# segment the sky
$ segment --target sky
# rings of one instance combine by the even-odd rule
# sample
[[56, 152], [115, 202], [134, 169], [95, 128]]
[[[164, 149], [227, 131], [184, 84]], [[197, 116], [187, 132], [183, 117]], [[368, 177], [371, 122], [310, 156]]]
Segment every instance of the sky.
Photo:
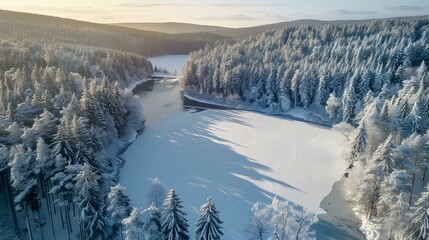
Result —
[[379, 18], [403, 16], [429, 15], [429, 0], [423, 0], [297, 0], [246, 0], [183, 0], [179, 1], [167, 0], [70, 0], [0, 0], [0, 9], [34, 13], [56, 16], [100, 23], [137, 22], [180, 22], [231, 27], [244, 27], [300, 19], [334, 20]]

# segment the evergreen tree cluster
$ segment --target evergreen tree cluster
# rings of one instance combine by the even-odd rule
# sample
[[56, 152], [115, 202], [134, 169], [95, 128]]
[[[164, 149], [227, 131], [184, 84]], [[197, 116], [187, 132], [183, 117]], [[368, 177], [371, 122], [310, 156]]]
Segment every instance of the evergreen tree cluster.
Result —
[[351, 171], [347, 182], [355, 207], [355, 211], [364, 223], [376, 225], [382, 236], [388, 239], [429, 239], [429, 178], [427, 169], [429, 165], [429, 61], [429, 21], [427, 17], [413, 17], [368, 21], [355, 24], [291, 27], [280, 31], [268, 32], [237, 44], [220, 44], [192, 54], [182, 73], [182, 82], [186, 92], [203, 97], [209, 96], [225, 101], [233, 100], [255, 109], [276, 113], [299, 107], [315, 110], [324, 109], [332, 122], [350, 125], [354, 130], [349, 136], [351, 148], [349, 158]]
[[[142, 77], [152, 72], [152, 66], [145, 58], [130, 54], [100, 49], [81, 49], [35, 44], [2, 42], [0, 49], [0, 110], [1, 114], [0, 141], [0, 150], [1, 154], [0, 167], [2, 189], [8, 189], [9, 200], [8, 204], [13, 214], [16, 231], [20, 236], [20, 229], [15, 210], [26, 212], [27, 228], [30, 235], [35, 224], [29, 222], [28, 209], [48, 211], [49, 219], [46, 223], [39, 216], [38, 225], [50, 226], [53, 236], [55, 236], [53, 218], [57, 211], [61, 214], [62, 225], [69, 235], [77, 236], [81, 239], [109, 239], [114, 235], [111, 230], [112, 220], [108, 217], [107, 200], [110, 189], [118, 180], [119, 160], [108, 155], [109, 147], [116, 141], [142, 129], [143, 116], [141, 102], [132, 92], [120, 87], [135, 77]], [[72, 229], [77, 221], [80, 229]]]
[[[111, 204], [109, 208], [113, 216], [122, 216], [122, 221], [116, 223], [120, 225], [124, 225], [125, 229], [123, 232], [126, 240], [132, 240], [139, 239], [141, 235], [146, 240], [187, 240], [191, 238], [188, 229], [189, 225], [185, 215], [187, 215], [183, 210], [182, 201], [174, 189], [170, 190], [163, 203], [162, 210], [154, 203], [144, 210], [140, 211], [135, 208], [130, 209], [127, 199], [123, 197], [122, 192], [123, 188], [118, 185], [112, 188], [109, 198], [111, 199]], [[200, 240], [219, 240], [223, 234], [221, 224], [223, 223], [219, 217], [219, 212], [210, 198], [208, 198], [206, 203], [201, 206], [199, 215], [195, 224], [195, 239]], [[131, 213], [127, 215], [121, 215], [127, 211]]]
[[130, 81], [146, 77], [153, 72], [151, 63], [144, 57], [135, 54], [109, 49], [97, 47], [88, 47], [81, 45], [53, 44], [44, 44], [39, 42], [15, 41], [10, 41], [0, 40], [0, 70], [8, 82], [10, 88], [19, 83], [17, 91], [24, 91], [30, 87], [30, 83], [43, 79], [52, 83], [46, 87], [56, 87], [58, 91], [60, 84], [69, 84], [73, 87], [73, 79], [69, 73], [78, 73], [81, 77], [92, 78], [101, 78], [106, 77], [110, 82], [119, 81], [121, 86], [125, 88]]
[[252, 104], [252, 108], [276, 113], [286, 111], [293, 107], [328, 107], [333, 118], [351, 123], [362, 107], [364, 98], [370, 90], [374, 94], [379, 94], [385, 84], [399, 84], [409, 76], [409, 69], [417, 67], [424, 61], [429, 64], [428, 29], [428, 19], [421, 17], [366, 21], [354, 24], [322, 25], [291, 27], [276, 31], [269, 31], [256, 37], [234, 44], [225, 43], [207, 47], [203, 50], [192, 53], [183, 70], [181, 79], [186, 92]]

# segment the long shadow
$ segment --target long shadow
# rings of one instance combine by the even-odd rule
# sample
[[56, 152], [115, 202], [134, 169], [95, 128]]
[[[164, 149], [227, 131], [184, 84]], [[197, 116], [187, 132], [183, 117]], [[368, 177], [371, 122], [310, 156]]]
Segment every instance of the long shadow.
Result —
[[167, 188], [175, 188], [185, 204], [189, 222], [194, 223], [199, 210], [199, 206], [204, 203], [208, 196], [212, 196], [218, 208], [221, 212], [221, 217], [224, 222], [225, 239], [243, 239], [242, 231], [246, 222], [251, 216], [250, 208], [257, 201], [269, 203], [273, 195], [270, 191], [260, 188], [249, 180], [274, 183], [297, 191], [301, 190], [285, 182], [273, 178], [268, 175], [273, 169], [234, 151], [229, 145], [233, 144], [240, 145], [214, 135], [210, 128], [215, 127], [218, 122], [231, 121], [249, 127], [253, 127], [233, 111], [223, 111], [204, 114], [193, 114], [185, 113], [148, 128], [129, 148], [123, 156], [126, 162], [122, 170], [121, 183], [127, 188], [126, 192], [137, 206], [147, 206], [146, 193], [150, 183], [149, 179], [159, 177]]

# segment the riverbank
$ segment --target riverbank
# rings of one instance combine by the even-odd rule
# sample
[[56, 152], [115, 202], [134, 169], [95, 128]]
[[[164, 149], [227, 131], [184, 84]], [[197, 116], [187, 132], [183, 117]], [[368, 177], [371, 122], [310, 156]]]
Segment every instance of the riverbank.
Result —
[[287, 112], [282, 112], [278, 111], [274, 112], [269, 112], [267, 109], [257, 108], [252, 104], [233, 101], [224, 100], [220, 100], [216, 98], [208, 96], [202, 96], [198, 94], [188, 91], [182, 91], [183, 99], [189, 103], [190, 105], [195, 104], [195, 105], [204, 104], [218, 108], [241, 110], [256, 112], [273, 116], [282, 117], [287, 119], [305, 122], [319, 125], [321, 126], [332, 127], [332, 123], [328, 120], [327, 121], [327, 116], [320, 116], [325, 114], [319, 110], [318, 113], [314, 113], [314, 111], [301, 108], [296, 108], [291, 110]]
[[324, 209], [327, 213], [317, 215], [318, 219], [317, 223], [313, 225], [313, 230], [315, 230], [317, 239], [334, 240], [365, 239], [365, 235], [359, 229], [362, 224], [359, 218], [355, 214], [352, 209], [353, 208], [352, 203], [346, 200], [344, 187], [345, 179], [345, 175], [341, 179], [333, 184], [331, 192], [322, 200], [320, 207]]

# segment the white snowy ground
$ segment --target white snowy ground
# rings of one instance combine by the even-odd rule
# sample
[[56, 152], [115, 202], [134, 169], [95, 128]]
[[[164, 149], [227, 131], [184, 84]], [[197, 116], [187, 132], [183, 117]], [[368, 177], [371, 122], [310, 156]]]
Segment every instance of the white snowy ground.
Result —
[[127, 188], [125, 193], [132, 199], [132, 205], [139, 207], [147, 207], [146, 196], [151, 178], [161, 178], [166, 189], [175, 188], [184, 203], [184, 209], [188, 214], [191, 235], [193, 233], [195, 220], [198, 213], [199, 206], [205, 202], [208, 196], [212, 196], [220, 212], [220, 216], [224, 223], [224, 239], [243, 239], [243, 231], [251, 216], [250, 208], [257, 201], [269, 203], [274, 195], [301, 205], [317, 213], [325, 212], [319, 207], [322, 200], [330, 191], [334, 182], [340, 179], [346, 167], [346, 162], [341, 159], [347, 145], [346, 140], [342, 134], [334, 130], [306, 123], [251, 112], [234, 110], [208, 110], [200, 112], [188, 112], [180, 113], [170, 118], [158, 121], [145, 130], [128, 149], [123, 156], [126, 162], [121, 172], [120, 183]]

